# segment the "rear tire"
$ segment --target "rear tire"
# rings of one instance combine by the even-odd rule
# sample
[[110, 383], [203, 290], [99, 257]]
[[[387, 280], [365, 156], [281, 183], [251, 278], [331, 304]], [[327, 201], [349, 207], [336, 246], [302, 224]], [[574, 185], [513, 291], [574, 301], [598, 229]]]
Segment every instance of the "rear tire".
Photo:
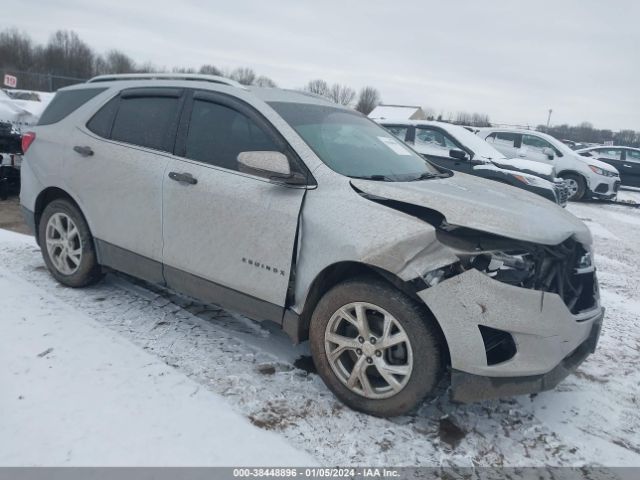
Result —
[[424, 308], [397, 289], [378, 279], [365, 277], [344, 282], [331, 289], [319, 302], [313, 314], [310, 329], [310, 347], [316, 369], [327, 386], [340, 400], [353, 409], [376, 416], [388, 417], [406, 414], [417, 408], [428, 394], [432, 393], [437, 385], [443, 370], [441, 335]]
[[569, 189], [569, 201], [577, 201], [581, 200], [584, 196], [586, 189], [586, 183], [585, 178], [578, 174], [567, 173], [560, 176], [566, 182]]
[[70, 287], [84, 287], [95, 283], [101, 279], [102, 275], [101, 269], [97, 262], [93, 238], [86, 222], [80, 210], [71, 202], [65, 199], [57, 199], [48, 204], [44, 210], [39, 221], [38, 230], [42, 254], [46, 265], [53, 277], [61, 283]]

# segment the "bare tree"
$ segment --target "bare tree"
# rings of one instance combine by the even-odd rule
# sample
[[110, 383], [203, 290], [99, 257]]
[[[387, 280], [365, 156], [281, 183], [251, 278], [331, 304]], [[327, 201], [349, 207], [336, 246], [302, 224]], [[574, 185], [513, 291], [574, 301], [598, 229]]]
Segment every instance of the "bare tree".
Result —
[[196, 73], [196, 69], [192, 67], [176, 67], [172, 68], [172, 73], [190, 74], [194, 74]]
[[254, 85], [255, 85], [259, 87], [266, 87], [273, 88], [277, 87], [276, 83], [270, 78], [265, 76], [259, 76], [254, 80]]
[[94, 72], [94, 54], [90, 47], [80, 39], [76, 33], [72, 31], [61, 31], [54, 33], [47, 44], [42, 51], [41, 66], [44, 72], [78, 78], [88, 78], [92, 76]]
[[308, 83], [304, 88], [305, 91], [321, 96], [328, 97], [329, 93], [329, 87], [326, 81], [320, 79], [316, 79], [308, 82]]
[[95, 74], [110, 74], [131, 73], [136, 71], [135, 63], [129, 56], [117, 50], [111, 50], [104, 55], [96, 57], [95, 64]]
[[377, 89], [371, 86], [366, 86], [360, 90], [358, 100], [355, 109], [367, 116], [377, 106], [381, 103], [380, 95]]
[[27, 71], [33, 69], [35, 62], [35, 50], [31, 38], [25, 33], [20, 32], [14, 28], [0, 32], [0, 68], [10, 68], [23, 71]]
[[205, 64], [200, 67], [199, 72], [201, 74], [211, 75], [222, 76], [222, 73], [220, 69], [219, 69], [215, 66], [211, 64]]
[[244, 85], [252, 85], [256, 79], [256, 75], [253, 69], [245, 67], [235, 69], [231, 74], [230, 78]]
[[349, 105], [354, 99], [356, 95], [356, 92], [348, 86], [336, 83], [331, 88], [329, 92], [328, 98], [334, 102], [341, 105]]

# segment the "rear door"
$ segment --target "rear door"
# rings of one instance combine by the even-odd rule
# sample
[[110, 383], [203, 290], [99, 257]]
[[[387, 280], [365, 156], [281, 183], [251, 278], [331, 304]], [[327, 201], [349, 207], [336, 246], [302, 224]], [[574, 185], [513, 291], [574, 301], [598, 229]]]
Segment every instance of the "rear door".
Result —
[[164, 276], [170, 287], [206, 301], [214, 302], [257, 319], [281, 320], [288, 290], [300, 210], [306, 189], [271, 184], [267, 179], [238, 171], [237, 155], [244, 151], [280, 151], [288, 156], [294, 171], [298, 165], [290, 148], [267, 121], [251, 107], [231, 97], [211, 92], [195, 92], [183, 114], [174, 157], [169, 160], [164, 176], [163, 204]]
[[74, 151], [66, 158], [65, 169], [71, 190], [76, 193], [95, 237], [100, 262], [111, 267], [154, 282], [162, 282], [162, 187], [164, 174], [175, 139], [183, 90], [174, 88], [137, 88], [125, 90], [105, 104], [88, 122], [86, 126], [71, 134]]

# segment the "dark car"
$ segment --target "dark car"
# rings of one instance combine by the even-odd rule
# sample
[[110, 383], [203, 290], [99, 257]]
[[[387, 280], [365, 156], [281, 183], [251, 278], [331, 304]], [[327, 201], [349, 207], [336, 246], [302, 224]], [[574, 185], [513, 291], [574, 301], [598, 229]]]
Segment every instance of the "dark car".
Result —
[[506, 184], [529, 191], [565, 207], [568, 197], [568, 190], [563, 180], [555, 178], [554, 167], [522, 159], [508, 159], [486, 142], [464, 127], [441, 122], [425, 121], [385, 121], [380, 123], [397, 137], [409, 144], [419, 153], [432, 162], [442, 167]]
[[19, 132], [15, 130], [11, 124], [6, 122], [0, 122], [0, 199], [6, 199], [9, 193], [18, 193], [20, 185], [20, 168], [19, 170], [20, 159], [19, 155], [22, 153], [21, 144], [21, 136]]
[[598, 146], [579, 150], [577, 151], [580, 155], [591, 158], [595, 158], [614, 167], [619, 171], [622, 186], [640, 187], [640, 149], [636, 148], [619, 146]]

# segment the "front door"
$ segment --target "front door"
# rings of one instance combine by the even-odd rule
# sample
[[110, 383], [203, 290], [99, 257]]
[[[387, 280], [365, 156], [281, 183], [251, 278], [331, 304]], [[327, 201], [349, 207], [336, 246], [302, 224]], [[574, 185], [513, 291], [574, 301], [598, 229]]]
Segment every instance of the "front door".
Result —
[[215, 93], [196, 92], [183, 113], [175, 156], [168, 163], [164, 177], [163, 200], [163, 255], [165, 280], [170, 287], [201, 299], [239, 311], [255, 319], [281, 320], [289, 285], [299, 215], [305, 190], [270, 183], [267, 179], [238, 171], [237, 155], [245, 151], [280, 151], [291, 156], [290, 152], [265, 119], [241, 102]]
[[445, 168], [466, 173], [472, 173], [472, 165], [468, 158], [464, 159], [456, 158], [450, 156], [451, 150], [459, 150], [464, 151], [463, 147], [456, 142], [453, 138], [441, 129], [422, 126], [417, 126], [415, 132], [414, 149], [425, 156], [434, 163]]
[[[542, 163], [553, 165], [556, 157], [561, 153], [546, 140], [535, 135], [523, 134], [522, 137], [520, 150], [518, 152], [518, 157]], [[553, 155], [550, 155], [546, 152], [553, 152]]]

